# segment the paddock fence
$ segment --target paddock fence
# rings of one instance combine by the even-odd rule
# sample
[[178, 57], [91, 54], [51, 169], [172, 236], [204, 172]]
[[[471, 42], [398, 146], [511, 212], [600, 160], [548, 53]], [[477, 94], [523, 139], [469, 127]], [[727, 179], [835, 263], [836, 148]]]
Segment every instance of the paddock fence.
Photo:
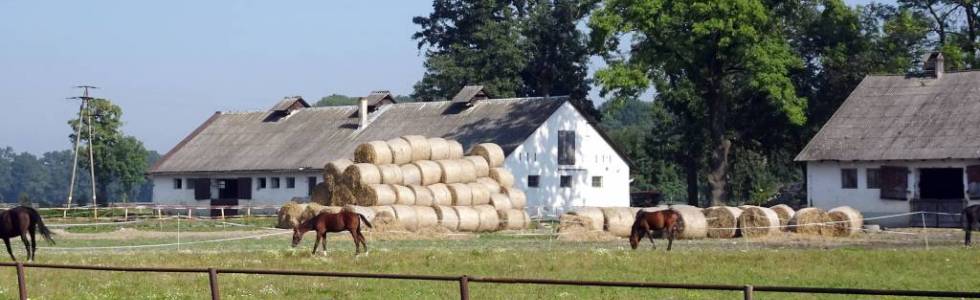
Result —
[[220, 299], [218, 274], [227, 274], [298, 276], [341, 278], [453, 282], [458, 283], [459, 297], [463, 300], [468, 300], [470, 295], [469, 288], [471, 283], [574, 286], [658, 289], [708, 290], [740, 292], [744, 299], [751, 300], [757, 292], [827, 294], [923, 297], [966, 298], [980, 298], [980, 291], [939, 291], [841, 288], [747, 285], [682, 284], [674, 283], [602, 281], [491, 277], [473, 276], [390, 274], [333, 272], [284, 270], [230, 269], [206, 268], [168, 268], [146, 267], [119, 267], [84, 265], [42, 264], [14, 262], [0, 262], [0, 267], [15, 267], [17, 276], [19, 299], [26, 300], [29, 296], [26, 281], [26, 268], [125, 272], [158, 273], [194, 273], [207, 274], [211, 299]]

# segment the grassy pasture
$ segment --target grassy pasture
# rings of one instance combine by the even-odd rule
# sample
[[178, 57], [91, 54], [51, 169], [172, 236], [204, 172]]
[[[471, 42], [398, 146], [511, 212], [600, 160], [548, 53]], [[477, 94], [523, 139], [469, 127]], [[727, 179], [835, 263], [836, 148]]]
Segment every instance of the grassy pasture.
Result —
[[[113, 226], [59, 228], [56, 248], [39, 249], [39, 263], [87, 264], [124, 266], [207, 267], [456, 275], [668, 282], [681, 283], [778, 285], [836, 287], [946, 290], [977, 290], [980, 271], [980, 249], [959, 247], [961, 235], [956, 231], [928, 231], [931, 247], [926, 251], [921, 235], [870, 236], [830, 240], [787, 237], [753, 240], [745, 239], [678, 241], [670, 254], [663, 250], [664, 243], [655, 251], [647, 244], [637, 251], [629, 250], [624, 240], [580, 242], [561, 241], [545, 235], [518, 236], [507, 234], [469, 235], [435, 239], [430, 236], [415, 237], [411, 234], [368, 234], [370, 254], [355, 257], [348, 235], [331, 235], [327, 254], [311, 255], [312, 233], [295, 249], [288, 247], [289, 234], [216, 243], [204, 243], [156, 248], [71, 250], [66, 248], [174, 243], [177, 222], [169, 220]], [[458, 293], [456, 283], [247, 275], [219, 275], [219, 283], [223, 299], [356, 299], [360, 298], [429, 299], [457, 299]], [[203, 274], [129, 273], [27, 269], [28, 289], [34, 299], [202, 299], [208, 296], [207, 276]], [[740, 294], [732, 292], [484, 284], [471, 283], [472, 299], [612, 299], [635, 298], [664, 299], [740, 299]], [[181, 243], [263, 234], [271, 231], [210, 221], [185, 221], [181, 221]], [[14, 268], [0, 269], [0, 298], [14, 298], [17, 292]], [[858, 299], [862, 297], [771, 293], [756, 293], [758, 299]], [[249, 224], [260, 226], [272, 225], [270, 219], [252, 219]], [[19, 240], [13, 244], [16, 255], [24, 256]]]

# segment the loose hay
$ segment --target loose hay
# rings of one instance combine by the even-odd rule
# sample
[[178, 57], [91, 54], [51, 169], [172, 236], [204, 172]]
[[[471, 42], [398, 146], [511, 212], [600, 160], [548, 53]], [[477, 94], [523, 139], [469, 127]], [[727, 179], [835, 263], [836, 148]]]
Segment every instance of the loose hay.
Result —
[[431, 159], [431, 150], [430, 145], [427, 138], [423, 136], [417, 135], [408, 135], [406, 136], [402, 136], [401, 139], [405, 140], [410, 146], [412, 150], [412, 161], [427, 160]]
[[420, 184], [428, 186], [433, 184], [440, 183], [442, 171], [442, 169], [438, 163], [434, 161], [427, 160], [423, 160], [411, 163], [419, 169], [420, 175]]
[[448, 159], [462, 159], [464, 155], [464, 150], [462, 144], [455, 140], [447, 140], [447, 144], [449, 151], [449, 155]]
[[447, 141], [442, 138], [434, 137], [427, 140], [430, 146], [430, 160], [444, 160], [450, 158], [450, 147]]
[[381, 173], [381, 183], [386, 184], [402, 184], [404, 183], [402, 170], [400, 166], [393, 164], [386, 165], [377, 165], [380, 175]]
[[498, 193], [494, 193], [490, 195], [490, 205], [494, 206], [498, 210], [506, 210], [514, 208], [511, 203], [510, 198], [503, 194]]
[[506, 209], [502, 210], [497, 210], [499, 220], [500, 224], [498, 230], [519, 230], [527, 228], [529, 224], [526, 221], [526, 212], [521, 209]]
[[458, 230], [459, 226], [459, 218], [455, 210], [450, 206], [433, 206], [434, 210], [437, 216], [439, 223], [439, 225], [450, 230], [454, 231]]
[[413, 161], [413, 151], [412, 147], [409, 142], [404, 139], [400, 138], [396, 138], [385, 141], [387, 144], [391, 152], [391, 159], [393, 164], [404, 164], [409, 163]]
[[459, 231], [463, 231], [474, 232], [479, 230], [481, 221], [480, 218], [480, 214], [477, 210], [472, 207], [468, 206], [453, 206], [452, 208], [454, 209], [458, 217], [459, 222], [458, 229]]
[[737, 236], [738, 232], [738, 219], [742, 212], [742, 210], [736, 207], [720, 206], [714, 206], [703, 210], [708, 226], [707, 237], [712, 238], [733, 238]]
[[706, 237], [708, 225], [706, 218], [701, 209], [693, 206], [675, 206], [671, 208], [680, 214], [681, 222], [677, 238], [682, 239], [697, 239]]
[[455, 160], [440, 160], [435, 162], [440, 166], [440, 180], [439, 182], [448, 184], [452, 183], [456, 183], [463, 182], [464, 175], [463, 173], [462, 166], [459, 161]]
[[779, 204], [769, 208], [776, 212], [779, 218], [781, 227], [788, 225], [789, 221], [793, 216], [795, 214], [795, 210], [789, 206], [784, 204]]
[[422, 183], [421, 172], [418, 166], [414, 164], [405, 164], [398, 167], [401, 169], [402, 177], [402, 183], [406, 185], [421, 185]]
[[451, 197], [453, 206], [468, 206], [473, 205], [472, 198], [472, 192], [468, 184], [460, 183], [447, 184], [448, 191]]
[[492, 205], [477, 205], [472, 207], [478, 212], [479, 216], [479, 226], [478, 231], [485, 232], [489, 232], [496, 231], [500, 225], [500, 220], [497, 212]]
[[449, 206], [453, 206], [453, 198], [446, 184], [438, 183], [432, 185], [426, 186], [432, 194], [432, 201], [433, 205]]
[[342, 210], [355, 213], [365, 217], [369, 222], [373, 222], [374, 218], [375, 218], [376, 214], [375, 210], [370, 207], [361, 206], [353, 205], [345, 205]]
[[438, 216], [436, 212], [432, 207], [426, 206], [412, 206], [415, 210], [417, 221], [417, 225], [418, 229], [429, 228], [439, 226], [439, 220]]
[[861, 213], [855, 209], [849, 206], [841, 206], [830, 210], [827, 215], [833, 223], [829, 226], [828, 230], [830, 235], [840, 237], [850, 236], [859, 233], [862, 229], [863, 221], [863, 217]]
[[391, 187], [394, 192], [395, 192], [396, 198], [395, 204], [402, 205], [416, 205], [416, 200], [414, 191], [410, 188], [406, 186], [392, 184]]
[[351, 204], [360, 204], [357, 202], [360, 202], [354, 192], [347, 184], [334, 186], [332, 191], [330, 191], [331, 194], [330, 199], [331, 205], [341, 206]]
[[433, 196], [432, 191], [428, 188], [424, 186], [418, 185], [410, 185], [409, 188], [413, 191], [415, 198], [415, 205], [422, 206], [433, 206]]
[[323, 205], [331, 205], [331, 196], [327, 187], [326, 182], [316, 183], [311, 193], [310, 200], [311, 202], [316, 203]]
[[830, 218], [825, 210], [810, 207], [801, 209], [795, 213], [793, 217], [789, 220], [788, 225], [791, 231], [799, 234], [818, 235], [831, 234], [829, 229], [824, 229], [826, 223], [830, 222]]
[[466, 156], [462, 158], [472, 164], [474, 169], [474, 173], [476, 177], [485, 177], [489, 176], [490, 166], [484, 158], [480, 156]]
[[490, 192], [486, 188], [486, 186], [480, 183], [472, 182], [466, 184], [470, 187], [471, 195], [471, 199], [472, 205], [485, 205], [490, 204], [491, 200], [490, 198], [491, 196]]
[[489, 173], [489, 177], [497, 181], [501, 187], [512, 187], [514, 183], [514, 177], [512, 173], [507, 170], [503, 168], [492, 168]]
[[353, 164], [353, 161], [346, 159], [339, 159], [327, 163], [324, 167], [324, 182], [332, 186], [342, 184], [342, 180], [344, 172], [346, 168]]
[[387, 143], [383, 141], [372, 141], [370, 142], [358, 145], [355, 150], [354, 156], [357, 163], [367, 163], [379, 165], [380, 164], [392, 164], [392, 153]]
[[413, 206], [401, 205], [392, 205], [391, 207], [395, 214], [395, 216], [398, 221], [406, 230], [413, 231], [417, 231], [419, 227], [418, 217], [416, 211]]
[[405, 230], [403, 226], [400, 224], [395, 216], [394, 210], [391, 210], [389, 206], [384, 206], [388, 208], [387, 210], [382, 210], [377, 212], [374, 219], [372, 222], [373, 227], [370, 230], [373, 232], [400, 231]]
[[383, 183], [380, 171], [376, 165], [367, 163], [357, 163], [351, 165], [346, 168], [343, 174], [344, 178], [350, 183], [350, 185], [356, 189], [364, 188], [366, 185]]
[[600, 208], [594, 207], [580, 207], [574, 211], [567, 213], [569, 214], [579, 216], [590, 219], [590, 226], [589, 230], [594, 231], [602, 231], [604, 227], [604, 216], [603, 212]]
[[501, 167], [505, 159], [504, 151], [502, 149], [499, 145], [492, 143], [483, 143], [475, 145], [471, 151], [471, 155], [481, 156], [488, 162], [490, 167]]
[[493, 193], [498, 193], [502, 192], [501, 189], [500, 184], [495, 180], [491, 178], [487, 177], [478, 177], [475, 181], [485, 185], [490, 192]]
[[755, 206], [741, 206], [742, 212], [738, 219], [738, 227], [743, 237], [761, 237], [780, 232], [778, 215], [772, 210], [768, 208]]
[[526, 194], [521, 190], [517, 188], [513, 187], [506, 187], [502, 189], [502, 193], [508, 196], [511, 202], [512, 207], [516, 209], [522, 209], [526, 207], [527, 201]]
[[301, 222], [300, 219], [306, 208], [306, 204], [301, 204], [294, 201], [288, 201], [281, 207], [277, 213], [277, 228], [288, 229], [292, 229]]
[[632, 225], [635, 219], [635, 215], [633, 215], [632, 210], [628, 207], [603, 207], [601, 209], [604, 219], [604, 230], [616, 236], [623, 237], [628, 237], [631, 232]]
[[396, 192], [391, 185], [383, 184], [371, 184], [360, 190], [357, 196], [359, 204], [365, 206], [375, 206], [392, 205], [396, 203], [398, 198]]

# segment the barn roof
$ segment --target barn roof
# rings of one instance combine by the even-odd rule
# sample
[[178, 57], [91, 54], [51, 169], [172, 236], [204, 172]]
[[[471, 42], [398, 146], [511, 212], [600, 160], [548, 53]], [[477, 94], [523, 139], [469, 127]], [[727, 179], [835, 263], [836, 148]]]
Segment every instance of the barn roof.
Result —
[[818, 161], [823, 160], [844, 161], [896, 160], [953, 159], [971, 159], [980, 158], [980, 71], [946, 73], [940, 78], [929, 77], [923, 78], [900, 76], [867, 76], [796, 158], [797, 161]]
[[298, 110], [278, 122], [262, 122], [268, 112], [216, 113], [171, 150], [151, 170], [149, 174], [245, 171], [277, 171], [307, 169], [322, 169], [326, 162], [341, 158], [351, 158], [356, 145], [373, 140], [384, 140], [405, 135], [435, 136], [459, 140], [466, 148], [481, 142], [499, 143], [507, 155], [520, 145], [567, 100], [563, 97], [546, 98], [497, 99], [478, 102], [469, 108], [447, 101], [385, 104], [369, 116], [369, 124], [363, 129], [358, 129], [357, 106], [312, 107]]

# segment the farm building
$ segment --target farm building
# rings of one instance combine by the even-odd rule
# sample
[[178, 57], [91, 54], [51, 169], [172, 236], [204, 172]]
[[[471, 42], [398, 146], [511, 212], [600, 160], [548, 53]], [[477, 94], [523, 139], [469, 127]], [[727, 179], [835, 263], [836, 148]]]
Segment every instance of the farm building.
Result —
[[[980, 203], [980, 70], [943, 74], [942, 55], [932, 54], [927, 61], [924, 76], [867, 76], [852, 93], [797, 157], [797, 161], [806, 162], [808, 202], [813, 206], [826, 209], [847, 204], [858, 209], [869, 217], [924, 211], [958, 213], [966, 205]], [[959, 216], [929, 215], [923, 220], [917, 215], [874, 221], [890, 226], [907, 225], [921, 226], [924, 220], [927, 225], [947, 227], [959, 226]]]
[[384, 140], [406, 135], [419, 135], [459, 140], [467, 150], [477, 143], [490, 142], [500, 144], [506, 155], [505, 165], [515, 176], [515, 186], [526, 191], [530, 214], [552, 215], [572, 206], [629, 206], [629, 166], [627, 160], [598, 127], [564, 97], [492, 99], [477, 85], [463, 89], [452, 101], [397, 103], [390, 93], [383, 91], [371, 93], [354, 106], [311, 107], [300, 97], [285, 98], [268, 111], [240, 112], [217, 112], [162, 157], [149, 173], [154, 183], [153, 202], [161, 204], [197, 205], [279, 205], [295, 197], [307, 197], [316, 183], [322, 182], [323, 165], [332, 160], [351, 157], [358, 144], [374, 140]]

